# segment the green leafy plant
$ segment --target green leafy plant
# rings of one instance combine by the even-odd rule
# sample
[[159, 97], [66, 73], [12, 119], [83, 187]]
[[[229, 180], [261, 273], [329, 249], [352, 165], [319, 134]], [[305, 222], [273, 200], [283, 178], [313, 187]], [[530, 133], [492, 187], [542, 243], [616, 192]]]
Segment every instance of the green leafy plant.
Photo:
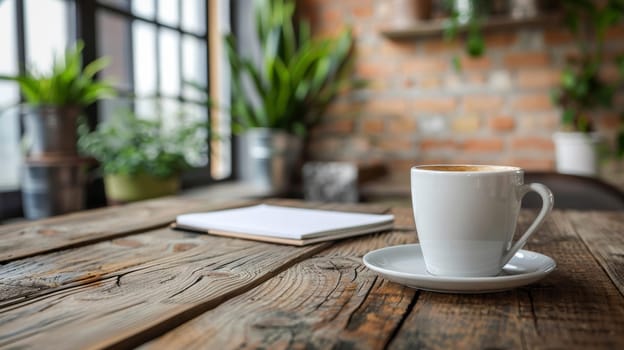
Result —
[[[486, 49], [485, 40], [481, 29], [481, 25], [485, 17], [489, 10], [489, 1], [483, 0], [471, 0], [467, 2], [467, 7], [464, 13], [460, 13], [457, 8], [455, 0], [446, 0], [444, 5], [450, 14], [449, 18], [446, 22], [444, 30], [444, 36], [447, 41], [455, 40], [459, 35], [461, 29], [466, 29], [466, 37], [464, 43], [464, 51], [471, 57], [480, 57], [485, 53]], [[453, 56], [453, 64], [456, 70], [461, 70], [461, 65], [458, 56]]]
[[[261, 63], [257, 64], [237, 51], [237, 39], [232, 34], [225, 37], [228, 57], [232, 73], [232, 100], [231, 109], [234, 131], [239, 132], [252, 128], [261, 127], [279, 129], [299, 135], [304, 134], [307, 128], [317, 123], [328, 106], [341, 91], [363, 84], [350, 78], [352, 63], [352, 33], [347, 29], [334, 39], [326, 39], [312, 38], [309, 22], [302, 20], [298, 21], [298, 27], [294, 24], [295, 2], [291, 0], [258, 0], [256, 6], [257, 34], [261, 49]], [[243, 88], [243, 80], [250, 81], [251, 92]]]
[[[601, 69], [608, 60], [604, 53], [606, 32], [611, 28], [622, 23], [624, 16], [624, 0], [610, 0], [602, 4], [587, 0], [570, 0], [562, 2], [564, 9], [564, 21], [568, 29], [576, 39], [578, 55], [570, 58], [563, 69], [559, 86], [552, 91], [553, 102], [561, 108], [562, 112], [561, 116], [562, 130], [571, 131], [589, 132], [594, 130], [588, 113], [598, 108], [612, 108], [614, 93], [624, 80], [624, 56], [615, 57], [614, 62], [619, 67], [619, 77], [615, 80], [606, 80], [601, 74]], [[624, 156], [624, 127], [621, 122], [617, 143], [617, 155]]]
[[28, 105], [35, 106], [86, 106], [99, 99], [114, 96], [115, 91], [109, 82], [95, 80], [95, 75], [109, 64], [109, 59], [105, 57], [100, 58], [91, 62], [83, 68], [82, 53], [85, 44], [79, 40], [74, 47], [67, 49], [63, 57], [55, 59], [51, 71], [47, 73], [39, 73], [33, 68], [28, 69], [24, 74], [16, 76], [0, 75], [0, 80], [8, 80], [17, 82]]
[[175, 128], [164, 128], [162, 120], [158, 117], [154, 120], [143, 119], [128, 111], [117, 111], [110, 119], [103, 123], [99, 124], [96, 130], [90, 132], [84, 124], [78, 128], [79, 134], [78, 146], [83, 153], [97, 159], [102, 165], [104, 173], [109, 174], [135, 175], [146, 174], [156, 177], [165, 178], [173, 176], [190, 167], [189, 158], [205, 151], [206, 147], [206, 123], [185, 121]]

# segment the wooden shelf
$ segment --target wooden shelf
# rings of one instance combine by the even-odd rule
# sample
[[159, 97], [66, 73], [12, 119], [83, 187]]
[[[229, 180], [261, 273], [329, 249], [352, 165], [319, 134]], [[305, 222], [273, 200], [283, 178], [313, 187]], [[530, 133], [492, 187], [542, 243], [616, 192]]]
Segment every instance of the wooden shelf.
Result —
[[[399, 27], [386, 26], [381, 28], [381, 33], [389, 39], [399, 40], [433, 36], [442, 34], [446, 27], [446, 19], [423, 21]], [[541, 15], [535, 18], [519, 19], [514, 19], [507, 17], [494, 17], [486, 19], [481, 25], [482, 31], [495, 30], [506, 30], [537, 25], [539, 26], [550, 25], [556, 25], [561, 23], [561, 16], [557, 15]], [[459, 28], [460, 31], [466, 31], [467, 27], [464, 25]]]

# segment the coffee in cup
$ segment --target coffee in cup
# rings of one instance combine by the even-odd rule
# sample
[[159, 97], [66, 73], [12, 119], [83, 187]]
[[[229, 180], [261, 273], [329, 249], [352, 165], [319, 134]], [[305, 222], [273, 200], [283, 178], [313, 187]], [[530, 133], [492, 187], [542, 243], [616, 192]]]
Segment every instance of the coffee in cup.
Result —
[[[493, 276], [499, 274], [503, 267], [526, 242], [531, 234], [535, 232], [552, 208], [554, 202], [552, 194], [546, 186], [536, 183], [524, 184], [522, 169], [518, 167], [490, 165], [425, 165], [411, 167], [411, 181], [412, 203], [417, 232], [427, 269], [433, 275], [465, 277]], [[522, 236], [516, 242], [512, 242], [523, 196], [530, 191], [535, 191], [542, 197], [543, 205], [537, 217]]]

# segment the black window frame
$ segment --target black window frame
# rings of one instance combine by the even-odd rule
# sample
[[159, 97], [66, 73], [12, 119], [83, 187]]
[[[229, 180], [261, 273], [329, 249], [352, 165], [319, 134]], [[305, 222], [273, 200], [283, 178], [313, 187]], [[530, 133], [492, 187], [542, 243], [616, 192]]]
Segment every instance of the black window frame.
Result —
[[[139, 16], [132, 13], [131, 6], [133, 0], [127, 0], [127, 7], [123, 8], [98, 0], [62, 0], [67, 4], [68, 22], [68, 41], [81, 39], [84, 43], [83, 62], [90, 62], [98, 57], [98, 40], [97, 15], [100, 10], [120, 16], [131, 23], [127, 32], [129, 47], [126, 65], [129, 70], [130, 91], [119, 91], [120, 96], [130, 96], [134, 90], [133, 51], [132, 21], [142, 21], [157, 26], [157, 36], [163, 28], [175, 31], [179, 36], [188, 35], [206, 41], [206, 68], [207, 93], [210, 94], [210, 46], [209, 37], [211, 28], [209, 22], [210, 0], [204, 0], [205, 6], [205, 30], [202, 35], [184, 30], [179, 22], [177, 26], [159, 22], [157, 16], [152, 19]], [[182, 174], [182, 187], [187, 188], [208, 185], [228, 181], [235, 179], [234, 141], [232, 137], [230, 144], [230, 174], [224, 178], [214, 179], [211, 170], [211, 166], [214, 159], [211, 147], [212, 140], [209, 133], [206, 140], [208, 152], [208, 165], [186, 171]], [[24, 0], [15, 0], [18, 72], [22, 74], [26, 69], [25, 13], [24, 6]], [[0, 191], [0, 221], [7, 218], [22, 216], [21, 189], [8, 191]], [[98, 101], [85, 109], [85, 114], [90, 127], [94, 128], [101, 120], [99, 113]], [[180, 89], [183, 83], [182, 70], [183, 61], [182, 42], [180, 39], [178, 56], [180, 76]], [[106, 205], [98, 197], [95, 202], [87, 200], [87, 208]], [[156, 67], [159, 67], [159, 40], [156, 40]], [[181, 91], [179, 95], [174, 97], [180, 102], [187, 102]], [[156, 85], [160, 86], [160, 71], [156, 68]], [[160, 0], [153, 0], [157, 15]], [[211, 121], [211, 110], [206, 108], [206, 118]], [[178, 13], [182, 15], [182, 0], [178, 4]], [[20, 117], [20, 133], [24, 132], [23, 121]], [[158, 88], [155, 97], [162, 97]], [[231, 14], [229, 19], [232, 24], [233, 18]], [[20, 102], [24, 101], [20, 92]], [[91, 188], [87, 190], [98, 190]]]

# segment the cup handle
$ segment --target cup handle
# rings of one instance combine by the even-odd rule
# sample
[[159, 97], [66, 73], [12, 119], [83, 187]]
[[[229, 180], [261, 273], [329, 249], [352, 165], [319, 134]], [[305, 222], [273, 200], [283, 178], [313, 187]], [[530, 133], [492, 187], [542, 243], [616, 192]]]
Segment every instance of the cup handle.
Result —
[[518, 250], [524, 246], [528, 239], [538, 228], [552, 209], [554, 202], [554, 198], [552, 192], [545, 185], [537, 183], [531, 183], [529, 184], [524, 184], [519, 187], [519, 193], [521, 198], [529, 192], [534, 191], [540, 195], [542, 199], [542, 207], [538, 215], [526, 231], [520, 238], [505, 254], [501, 262], [501, 268], [508, 263]]

